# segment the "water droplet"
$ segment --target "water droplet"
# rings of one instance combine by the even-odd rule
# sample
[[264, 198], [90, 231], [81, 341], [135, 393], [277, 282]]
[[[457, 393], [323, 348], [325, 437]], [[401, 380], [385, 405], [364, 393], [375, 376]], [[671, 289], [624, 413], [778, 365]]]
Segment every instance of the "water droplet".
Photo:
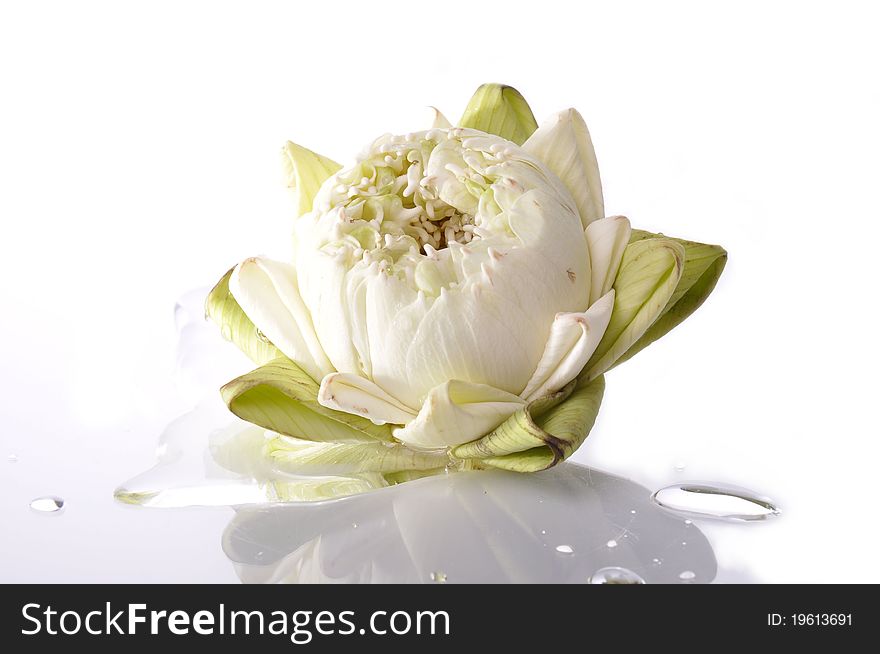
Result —
[[780, 513], [777, 507], [768, 499], [745, 489], [730, 486], [702, 483], [684, 483], [666, 487], [656, 491], [652, 497], [653, 501], [664, 509], [697, 517], [710, 518], [729, 521], [751, 521], [767, 519]]
[[685, 570], [679, 574], [679, 579], [686, 581], [693, 581], [696, 576], [694, 572], [689, 570]]
[[692, 520], [688, 519], [687, 518], [684, 522], [685, 525], [689, 526], [693, 524]]
[[35, 511], [42, 513], [52, 513], [60, 511], [64, 506], [64, 501], [62, 498], [54, 496], [42, 496], [31, 501], [30, 508]]
[[589, 579], [589, 584], [636, 585], [646, 583], [637, 573], [625, 568], [611, 566], [613, 567], [603, 567], [592, 574]]
[[630, 514], [636, 515], [635, 514], [638, 512], [634, 509], [632, 510], [630, 510]]
[[612, 539], [612, 540], [607, 541], [606, 546], [609, 548], [614, 548], [618, 546], [618, 544], [616, 540]]
[[263, 551], [258, 551], [257, 553], [256, 551], [255, 557], [257, 560], [261, 560], [263, 559], [265, 554], [264, 553]]
[[674, 467], [675, 471], [681, 472], [685, 470], [686, 466], [686, 463], [682, 461], [678, 461], [674, 463]]
[[656, 566], [662, 565], [663, 562], [662, 559], [656, 557], [652, 559], [652, 564]]
[[557, 552], [564, 554], [573, 554], [573, 550], [571, 546], [564, 544], [560, 545], [555, 548]]
[[430, 577], [432, 582], [439, 583], [447, 583], [447, 574], [441, 571], [436, 571], [431, 573]]
[[543, 529], [539, 532], [543, 535], [547, 535], [548, 533], [549, 532], [545, 529]]
[[352, 525], [353, 529], [357, 529], [358, 528], [358, 524], [356, 523], [352, 523]]
[[687, 542], [686, 541], [682, 541], [681, 544], [681, 546], [687, 546]]
[[261, 330], [257, 329], [256, 331], [256, 335], [258, 339], [264, 343], [270, 343], [270, 341]]
[[18, 462], [18, 458], [16, 454], [12, 454], [8, 455], [7, 459], [9, 463], [14, 463]]

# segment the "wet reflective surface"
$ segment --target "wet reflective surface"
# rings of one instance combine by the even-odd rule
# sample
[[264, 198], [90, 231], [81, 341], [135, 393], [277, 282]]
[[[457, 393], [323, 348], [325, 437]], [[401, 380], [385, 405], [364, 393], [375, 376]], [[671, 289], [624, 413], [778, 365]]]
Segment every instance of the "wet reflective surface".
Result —
[[64, 506], [64, 501], [62, 498], [55, 496], [42, 496], [31, 501], [29, 505], [32, 510], [41, 513], [56, 513], [62, 511]]
[[[356, 496], [324, 502], [239, 508], [223, 535], [223, 549], [243, 582], [332, 582], [471, 583], [475, 582], [638, 583], [621, 579], [641, 579], [647, 583], [706, 583], [716, 576], [716, 561], [710, 544], [697, 527], [652, 505], [650, 490], [625, 479], [572, 464], [563, 464], [552, 470], [527, 476], [497, 471], [458, 473], [425, 479]], [[597, 572], [619, 581], [598, 582]], [[629, 572], [613, 574], [610, 568]]]
[[645, 583], [644, 579], [632, 571], [618, 566], [610, 566], [599, 569], [590, 576], [589, 583], [596, 585], [639, 585]]
[[741, 521], [745, 522], [763, 520], [780, 515], [780, 511], [770, 499], [743, 488], [722, 484], [703, 482], [690, 482], [665, 487], [655, 492], [652, 498], [657, 505], [679, 514], [702, 518], [736, 522]]

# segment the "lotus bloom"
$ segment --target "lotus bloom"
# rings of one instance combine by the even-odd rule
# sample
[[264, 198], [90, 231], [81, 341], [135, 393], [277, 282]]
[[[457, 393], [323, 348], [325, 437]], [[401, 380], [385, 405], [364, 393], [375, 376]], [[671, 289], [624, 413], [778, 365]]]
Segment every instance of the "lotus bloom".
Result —
[[412, 134], [380, 136], [346, 168], [291, 142], [283, 149], [284, 162], [299, 214], [294, 223], [294, 261], [248, 258], [229, 272], [208, 297], [208, 313], [261, 367], [223, 387], [223, 395], [234, 413], [269, 430], [265, 452], [283, 468], [320, 474], [431, 471], [455, 466], [538, 470], [560, 462], [582, 443], [593, 423], [604, 389], [603, 373], [672, 328], [697, 307], [713, 287], [727, 257], [722, 249], [633, 231], [626, 217], [605, 217], [598, 167], [587, 126], [574, 108], [558, 113], [538, 127], [525, 100], [511, 87], [483, 85], [455, 127], [438, 112], [432, 128]]

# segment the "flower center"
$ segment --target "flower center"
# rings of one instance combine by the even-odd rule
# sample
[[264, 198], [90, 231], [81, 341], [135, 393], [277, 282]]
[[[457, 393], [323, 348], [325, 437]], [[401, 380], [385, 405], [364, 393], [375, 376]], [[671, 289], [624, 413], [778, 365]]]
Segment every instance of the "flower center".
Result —
[[[379, 277], [396, 280], [428, 298], [435, 298], [446, 292], [491, 284], [492, 272], [509, 252], [543, 236], [543, 221], [523, 219], [533, 211], [539, 216], [549, 211], [576, 214], [567, 204], [554, 182], [539, 162], [509, 141], [475, 130], [454, 128], [430, 130], [407, 135], [387, 135], [375, 140], [354, 164], [325, 181], [310, 211], [296, 222], [297, 257], [306, 260], [319, 251], [319, 261], [343, 266], [350, 280]], [[353, 280], [350, 292], [360, 292]]]
[[[433, 252], [447, 248], [450, 243], [468, 244], [484, 235], [473, 198], [442, 197], [437, 185], [438, 176], [430, 171], [430, 160], [438, 145], [448, 139], [446, 130], [432, 130], [418, 135], [382, 137], [374, 143], [368, 155], [352, 167], [339, 173], [329, 194], [329, 209], [341, 209], [347, 222], [364, 221], [371, 224], [378, 235], [407, 236], [417, 242], [420, 254], [430, 256]], [[448, 163], [442, 168], [445, 175], [453, 174], [463, 193], [479, 198], [491, 182], [465, 166]], [[365, 250], [370, 248], [364, 243]]]

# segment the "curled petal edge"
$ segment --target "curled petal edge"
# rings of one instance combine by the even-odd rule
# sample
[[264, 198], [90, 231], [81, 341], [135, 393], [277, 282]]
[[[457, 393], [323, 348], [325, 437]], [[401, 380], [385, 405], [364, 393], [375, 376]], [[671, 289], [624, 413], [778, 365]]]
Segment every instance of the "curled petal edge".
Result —
[[519, 472], [533, 472], [549, 468], [568, 458], [584, 441], [590, 432], [598, 413], [605, 387], [604, 377], [600, 376], [590, 381], [574, 381], [558, 392], [530, 402], [518, 410], [494, 430], [478, 440], [464, 444], [452, 450], [453, 457], [479, 466], [497, 468]]

